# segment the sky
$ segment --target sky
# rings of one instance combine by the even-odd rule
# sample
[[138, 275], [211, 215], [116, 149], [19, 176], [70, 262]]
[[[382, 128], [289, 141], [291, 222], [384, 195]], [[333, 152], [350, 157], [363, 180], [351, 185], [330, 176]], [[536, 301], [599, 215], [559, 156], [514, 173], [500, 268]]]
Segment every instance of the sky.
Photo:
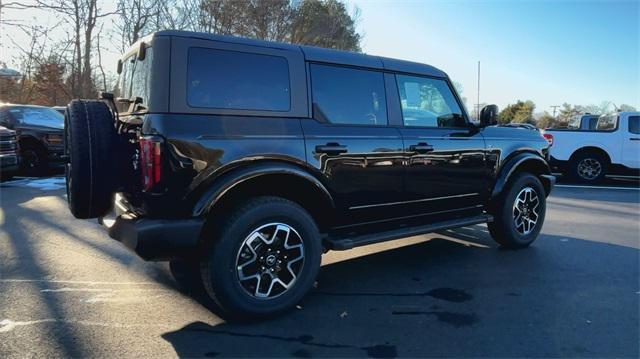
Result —
[[471, 109], [477, 101], [477, 62], [481, 61], [480, 103], [494, 103], [502, 108], [519, 100], [532, 100], [536, 105], [536, 112], [553, 111], [550, 106], [566, 103], [585, 105], [594, 104], [599, 105], [604, 101], [610, 101], [618, 105], [625, 103], [640, 109], [640, 1], [391, 1], [349, 0], [351, 6], [356, 5], [361, 11], [359, 28], [364, 35], [362, 47], [366, 53], [426, 63], [441, 69], [462, 86], [462, 93]]
[[[624, 103], [640, 108], [640, 0], [610, 1], [560, 1], [435, 0], [409, 1], [347, 0], [350, 10], [356, 5], [360, 10], [359, 32], [363, 35], [362, 48], [365, 53], [427, 63], [443, 70], [462, 87], [462, 96], [466, 98], [470, 110], [477, 101], [477, 63], [481, 61], [480, 103], [494, 103], [502, 108], [519, 100], [532, 100], [536, 105], [536, 112], [553, 111], [550, 106], [566, 103], [578, 105], [599, 105], [604, 101], [610, 101], [617, 105]], [[4, 26], [0, 30], [0, 60], [17, 67], [15, 60], [19, 52], [13, 42], [24, 44], [28, 39], [22, 38], [17, 30]], [[27, 22], [33, 15], [43, 25], [56, 23], [57, 19], [32, 12], [13, 12], [9, 10], [2, 14], [3, 19], [21, 17]], [[104, 64], [115, 64], [118, 57], [117, 51], [103, 53]], [[103, 10], [111, 11], [117, 0], [102, 1]], [[106, 23], [104, 31], [108, 32], [110, 24]]]

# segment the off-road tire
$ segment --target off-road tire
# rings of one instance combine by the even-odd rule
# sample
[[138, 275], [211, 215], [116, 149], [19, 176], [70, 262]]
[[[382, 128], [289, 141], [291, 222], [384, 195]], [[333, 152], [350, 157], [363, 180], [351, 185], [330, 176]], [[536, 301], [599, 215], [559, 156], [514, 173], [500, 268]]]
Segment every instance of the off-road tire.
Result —
[[[272, 316], [292, 308], [303, 298], [312, 287], [320, 267], [322, 245], [318, 229], [313, 219], [306, 210], [297, 204], [284, 198], [266, 196], [252, 199], [238, 206], [222, 223], [204, 259], [201, 263], [201, 277], [207, 293], [228, 318], [242, 320], [257, 320]], [[274, 298], [257, 298], [245, 291], [239, 278], [237, 263], [243, 243], [257, 229], [273, 223], [284, 223], [295, 230], [303, 244], [304, 261], [295, 281], [289, 289]]]
[[71, 213], [77, 218], [83, 219], [100, 217], [108, 212], [112, 204], [112, 198], [117, 182], [117, 135], [114, 125], [114, 119], [108, 107], [104, 102], [97, 100], [73, 100], [68, 104], [65, 116], [64, 144], [67, 161], [65, 168], [67, 199]]
[[[523, 248], [529, 246], [533, 241], [537, 239], [543, 225], [546, 211], [546, 194], [543, 185], [537, 177], [529, 173], [517, 173], [508, 183], [502, 194], [498, 196], [492, 206], [492, 213], [494, 217], [494, 221], [488, 224], [488, 228], [492, 237], [497, 243], [506, 248], [513, 249]], [[536, 211], [537, 217], [535, 225], [531, 227], [531, 231], [525, 234], [521, 232], [522, 227], [516, 228], [515, 210], [514, 205], [519, 194], [526, 188], [532, 189], [536, 194], [539, 201]]]
[[[581, 183], [593, 184], [601, 182], [605, 177], [608, 166], [608, 160], [600, 153], [589, 151], [576, 154], [572, 157], [569, 166], [570, 178]], [[599, 173], [592, 178], [581, 173], [580, 167], [582, 163], [588, 162], [600, 167], [599, 168]]]

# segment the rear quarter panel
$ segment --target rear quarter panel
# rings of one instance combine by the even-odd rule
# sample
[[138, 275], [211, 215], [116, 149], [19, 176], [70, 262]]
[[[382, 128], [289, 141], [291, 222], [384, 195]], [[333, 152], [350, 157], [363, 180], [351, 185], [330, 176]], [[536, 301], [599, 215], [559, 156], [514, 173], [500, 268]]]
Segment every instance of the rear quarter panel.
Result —
[[[166, 148], [171, 158], [171, 165], [167, 167], [168, 173], [162, 177], [168, 179], [166, 192], [158, 199], [170, 206], [180, 203], [182, 207], [179, 212], [188, 213], [208, 187], [218, 176], [241, 165], [253, 164], [269, 160], [281, 161], [306, 167], [304, 140], [299, 119], [291, 118], [229, 116], [219, 115], [149, 114], [144, 122], [143, 133], [147, 135], [161, 135], [165, 140]], [[158, 208], [163, 206], [153, 205]]]
[[597, 147], [602, 149], [608, 153], [613, 163], [619, 163], [621, 147], [619, 141], [620, 129], [612, 132], [596, 131], [565, 131], [567, 130], [558, 131], [548, 130], [546, 131], [554, 136], [554, 143], [550, 150], [551, 156], [560, 161], [568, 161], [574, 152], [583, 147]]

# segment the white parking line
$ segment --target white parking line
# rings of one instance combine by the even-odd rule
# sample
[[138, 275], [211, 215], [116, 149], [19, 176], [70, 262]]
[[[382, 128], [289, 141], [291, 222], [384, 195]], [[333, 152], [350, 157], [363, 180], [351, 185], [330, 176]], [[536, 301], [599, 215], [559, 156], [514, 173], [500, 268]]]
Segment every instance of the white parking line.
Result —
[[0, 320], [0, 333], [6, 333], [11, 331], [20, 326], [28, 326], [49, 323], [61, 323], [71, 325], [77, 325], [92, 326], [112, 328], [172, 328], [176, 326], [170, 324], [126, 323], [103, 322], [72, 319], [67, 319], [47, 318], [45, 319], [27, 321], [14, 321], [10, 319], [6, 319]]
[[58, 280], [36, 279], [0, 279], [0, 283], [25, 283], [34, 282], [53, 283], [76, 284], [99, 285], [159, 285], [159, 283], [149, 282], [120, 282], [98, 281], [89, 281], [67, 280]]
[[600, 186], [578, 185], [562, 185], [556, 184], [555, 187], [562, 188], [579, 188], [598, 189], [602, 189], [623, 190], [631, 190], [640, 191], [640, 187], [624, 187], [604, 186]]

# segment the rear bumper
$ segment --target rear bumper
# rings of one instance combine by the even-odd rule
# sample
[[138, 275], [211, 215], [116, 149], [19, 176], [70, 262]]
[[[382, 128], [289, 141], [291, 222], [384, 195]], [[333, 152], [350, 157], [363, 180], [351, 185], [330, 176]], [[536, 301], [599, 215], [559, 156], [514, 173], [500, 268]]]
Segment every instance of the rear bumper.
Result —
[[103, 217], [98, 220], [107, 230], [110, 237], [122, 243], [145, 261], [163, 261], [187, 258], [193, 256], [198, 245], [204, 221], [199, 219], [186, 219], [174, 220], [134, 218], [125, 214], [112, 218]]
[[556, 176], [552, 175], [541, 175], [543, 181], [543, 185], [545, 188], [547, 197], [551, 193], [556, 183]]
[[552, 172], [557, 173], [565, 173], [567, 169], [567, 161], [559, 160], [551, 156], [549, 163]]

